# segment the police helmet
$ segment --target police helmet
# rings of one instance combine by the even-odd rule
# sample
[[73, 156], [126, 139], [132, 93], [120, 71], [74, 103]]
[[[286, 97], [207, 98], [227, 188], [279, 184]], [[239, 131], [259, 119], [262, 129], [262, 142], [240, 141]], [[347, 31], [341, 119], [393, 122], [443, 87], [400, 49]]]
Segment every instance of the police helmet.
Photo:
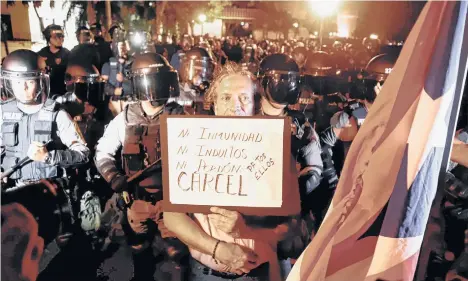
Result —
[[334, 87], [336, 72], [335, 63], [332, 57], [328, 53], [321, 51], [312, 51], [308, 53], [307, 61], [304, 66], [303, 75], [304, 76], [303, 83], [307, 87], [313, 92], [318, 95], [325, 95], [333, 93], [337, 91]]
[[155, 53], [148, 52], [148, 53], [139, 54], [135, 56], [129, 76], [131, 80], [133, 91], [132, 91], [136, 98], [140, 100], [145, 100], [159, 102], [164, 102], [171, 97], [175, 97], [179, 96], [179, 87], [177, 71], [173, 68], [163, 56]]
[[213, 78], [213, 74], [215, 69], [216, 64], [214, 59], [212, 53], [207, 50], [199, 47], [195, 47], [185, 53], [181, 58], [181, 64], [179, 72], [181, 82], [186, 83], [192, 86], [196, 87], [200, 86], [204, 82], [211, 82]]
[[4, 59], [1, 71], [1, 76], [2, 92], [1, 101], [4, 102], [15, 98], [20, 102], [24, 104], [37, 104], [44, 103], [49, 93], [50, 85], [49, 76], [45, 72], [45, 60], [41, 58], [38, 54], [32, 51], [24, 49], [20, 49], [11, 53]]
[[365, 68], [366, 75], [365, 79], [370, 80], [374, 80], [378, 82], [384, 82], [392, 70], [397, 59], [399, 55], [395, 54], [385, 53], [387, 54], [381, 54], [374, 57], [370, 60]]
[[307, 49], [303, 46], [299, 46], [293, 49], [292, 56], [300, 68], [301, 68], [305, 65], [307, 58]]
[[94, 106], [99, 106], [105, 102], [105, 96], [104, 91], [105, 81], [101, 77], [98, 70], [95, 66], [90, 64], [86, 65], [80, 64], [68, 64], [65, 77], [65, 82], [67, 87], [67, 91], [73, 92], [77, 98]]
[[351, 92], [351, 97], [357, 99], [365, 99], [371, 102], [375, 101], [376, 95], [374, 88], [378, 82], [379, 83], [383, 84], [388, 76], [392, 70], [395, 63], [398, 57], [398, 54], [379, 54], [370, 60], [362, 73], [362, 78], [357, 80], [355, 83], [354, 89]]
[[263, 59], [260, 64], [257, 76], [261, 83], [265, 97], [270, 101], [281, 104], [296, 104], [299, 98], [301, 81], [298, 64], [290, 56], [283, 54], [272, 54]]

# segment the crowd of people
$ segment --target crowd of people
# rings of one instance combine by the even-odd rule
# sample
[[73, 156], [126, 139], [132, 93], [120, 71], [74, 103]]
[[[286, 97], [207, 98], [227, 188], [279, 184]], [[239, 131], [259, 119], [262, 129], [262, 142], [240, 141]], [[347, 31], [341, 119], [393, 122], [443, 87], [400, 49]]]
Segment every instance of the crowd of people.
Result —
[[[2, 61], [1, 85], [2, 247], [8, 246], [15, 254], [2, 254], [2, 279], [12, 280], [94, 280], [99, 263], [115, 251], [115, 246], [131, 248], [133, 263], [133, 280], [154, 280], [155, 272], [166, 267], [167, 280], [219, 281], [224, 280], [285, 280], [294, 263], [319, 229], [335, 190], [348, 149], [397, 60], [401, 46], [386, 45], [375, 39], [353, 40], [349, 39], [256, 41], [250, 38], [173, 37], [172, 41], [156, 42], [145, 32], [124, 30], [120, 24], [110, 28], [111, 42], [104, 41], [99, 25], [78, 28], [76, 34], [79, 44], [70, 51], [63, 47], [64, 31], [59, 25], [50, 25], [43, 32], [48, 45], [37, 53], [27, 50], [15, 50]], [[176, 114], [227, 116], [281, 116], [291, 121], [291, 154], [298, 177], [289, 188], [299, 189], [302, 211], [294, 216], [249, 216], [217, 206], [210, 207], [211, 214], [163, 212], [160, 117], [165, 114]], [[447, 194], [443, 202], [446, 221], [446, 245], [434, 251], [433, 263], [445, 270], [428, 272], [428, 280], [439, 280], [439, 272], [467, 273], [463, 267], [468, 257], [463, 249], [467, 218], [465, 209], [468, 189], [467, 168], [454, 162], [447, 177]], [[461, 110], [456, 138], [468, 143], [467, 111]], [[462, 109], [468, 107], [466, 89]]]

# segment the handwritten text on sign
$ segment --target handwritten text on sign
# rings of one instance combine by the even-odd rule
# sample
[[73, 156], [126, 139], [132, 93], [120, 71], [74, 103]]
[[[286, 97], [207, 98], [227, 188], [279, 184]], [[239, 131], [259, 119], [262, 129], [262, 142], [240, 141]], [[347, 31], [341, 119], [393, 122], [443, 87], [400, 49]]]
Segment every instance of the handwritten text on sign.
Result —
[[284, 120], [278, 119], [208, 118], [167, 118], [168, 137], [169, 199], [172, 204], [201, 205], [263, 207], [282, 207], [283, 159], [283, 140]]

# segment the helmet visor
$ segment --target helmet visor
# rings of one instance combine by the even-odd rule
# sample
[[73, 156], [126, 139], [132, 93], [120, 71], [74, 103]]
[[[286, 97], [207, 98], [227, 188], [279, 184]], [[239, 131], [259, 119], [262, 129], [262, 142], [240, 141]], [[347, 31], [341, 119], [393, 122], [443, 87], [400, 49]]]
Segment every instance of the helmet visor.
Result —
[[182, 64], [180, 68], [180, 76], [181, 82], [185, 82], [190, 84], [194, 86], [199, 86], [203, 82], [210, 82], [213, 78], [213, 73], [215, 68], [215, 64], [210, 60], [206, 59], [191, 59], [184, 56], [182, 59]]
[[37, 104], [45, 102], [46, 99], [49, 93], [49, 89], [50, 83], [48, 75], [41, 73], [34, 73], [18, 75], [13, 75], [3, 72], [1, 78], [1, 93], [2, 97], [1, 98], [2, 102], [10, 100], [14, 98], [20, 102], [26, 104]]
[[81, 101], [86, 102], [94, 106], [97, 106], [101, 104], [105, 101], [105, 97], [104, 90], [105, 83], [100, 76], [96, 74], [96, 75], [85, 76], [71, 77], [67, 77], [66, 82], [67, 88], [71, 87], [76, 97], [80, 99]]
[[177, 72], [172, 71], [168, 72], [160, 72], [137, 75], [132, 76], [132, 85], [133, 93], [138, 100], [161, 101], [165, 101], [171, 97], [175, 97], [179, 96], [179, 88], [178, 77]]
[[301, 81], [299, 73], [270, 73], [265, 76], [262, 83], [265, 90], [265, 93], [270, 100], [276, 103], [283, 104], [296, 104], [299, 98], [300, 94], [300, 89]]

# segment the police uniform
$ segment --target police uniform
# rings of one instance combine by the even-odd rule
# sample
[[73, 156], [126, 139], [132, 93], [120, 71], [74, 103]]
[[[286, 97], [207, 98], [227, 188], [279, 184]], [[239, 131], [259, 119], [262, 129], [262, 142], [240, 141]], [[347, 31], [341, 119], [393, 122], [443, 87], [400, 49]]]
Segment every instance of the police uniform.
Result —
[[[161, 207], [162, 191], [162, 177], [161, 166], [157, 164], [151, 168], [152, 172], [145, 175], [143, 179], [135, 183], [127, 184], [127, 179], [154, 163], [160, 160], [161, 154], [160, 131], [160, 115], [165, 114], [183, 114], [183, 108], [175, 103], [164, 104], [172, 96], [176, 96], [178, 91], [177, 73], [162, 56], [154, 53], [144, 53], [136, 56], [132, 66], [132, 82], [134, 86], [134, 96], [145, 101], [130, 104], [110, 122], [97, 146], [95, 159], [96, 167], [103, 177], [116, 192], [130, 192], [131, 203], [127, 205], [126, 211], [128, 222], [134, 234], [128, 233], [133, 248], [134, 276], [137, 280], [151, 280], [155, 263], [148, 262], [153, 256], [153, 249], [149, 247], [151, 242], [159, 253], [166, 253], [166, 246], [172, 243], [175, 236], [168, 232], [164, 226]], [[148, 116], [143, 109], [142, 102], [146, 102], [155, 108], [162, 108], [152, 116]], [[115, 156], [118, 150], [121, 150], [122, 169], [117, 166]], [[157, 84], [158, 91], [153, 90]], [[151, 79], [150, 84], [145, 82]], [[123, 170], [125, 175], [119, 171]]]
[[89, 150], [86, 146], [79, 130], [71, 119], [69, 115], [63, 110], [58, 109], [57, 104], [52, 100], [48, 100], [42, 105], [37, 105], [32, 108], [27, 107], [14, 100], [2, 105], [2, 119], [0, 120], [2, 137], [1, 144], [5, 150], [5, 155], [2, 160], [2, 168], [5, 170], [13, 166], [20, 160], [27, 156], [28, 147], [33, 141], [45, 143], [52, 141], [50, 145], [47, 145], [50, 155], [46, 163], [38, 162], [33, 162], [25, 165], [10, 176], [9, 178], [18, 182], [25, 183], [46, 178], [62, 177], [63, 173], [59, 166], [66, 167], [74, 165], [86, 163], [88, 160]]
[[[109, 123], [96, 148], [95, 165], [107, 182], [111, 182], [114, 177], [120, 172], [116, 164], [115, 154], [121, 149], [123, 170], [127, 176], [131, 176], [143, 169], [148, 165], [160, 159], [161, 155], [160, 136], [160, 114], [183, 114], [183, 107], [173, 103], [168, 105], [160, 112], [152, 116], [148, 116], [144, 113], [140, 102], [129, 105]], [[154, 172], [135, 187], [132, 204], [127, 210], [128, 223], [137, 236], [133, 246], [135, 251], [142, 251], [149, 246], [147, 242], [156, 235], [156, 239], [175, 237], [164, 228], [162, 207], [162, 174], [160, 170]], [[160, 233], [151, 233], [148, 220], [153, 221], [157, 226]]]

